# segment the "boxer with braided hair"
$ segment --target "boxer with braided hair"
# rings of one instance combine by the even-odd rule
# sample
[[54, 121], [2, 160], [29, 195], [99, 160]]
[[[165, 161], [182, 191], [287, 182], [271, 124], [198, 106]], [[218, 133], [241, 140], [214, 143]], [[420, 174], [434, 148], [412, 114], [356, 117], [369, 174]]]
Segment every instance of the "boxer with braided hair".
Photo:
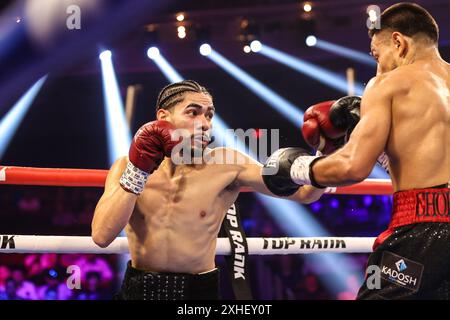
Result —
[[[110, 169], [103, 194], [96, 207], [92, 224], [92, 237], [95, 243], [102, 247], [108, 246], [124, 227], [127, 235], [131, 257], [118, 299], [217, 299], [219, 295], [219, 274], [215, 264], [216, 240], [223, 220], [227, 211], [234, 202], [243, 186], [250, 187], [259, 192], [274, 196], [265, 185], [260, 174], [262, 164], [230, 148], [208, 148], [215, 109], [211, 94], [195, 81], [187, 80], [171, 84], [162, 89], [157, 99], [156, 112], [157, 120], [144, 124], [136, 133], [131, 144], [128, 157], [119, 158]], [[182, 136], [182, 143], [208, 157], [203, 158], [212, 160], [199, 163], [184, 163], [178, 164], [174, 162], [175, 152], [181, 142], [173, 133], [180, 128], [189, 134]], [[282, 194], [298, 202], [308, 203], [315, 201], [323, 194], [323, 190], [308, 186], [303, 187], [295, 186]], [[222, 159], [238, 159], [246, 160], [227, 162]]]

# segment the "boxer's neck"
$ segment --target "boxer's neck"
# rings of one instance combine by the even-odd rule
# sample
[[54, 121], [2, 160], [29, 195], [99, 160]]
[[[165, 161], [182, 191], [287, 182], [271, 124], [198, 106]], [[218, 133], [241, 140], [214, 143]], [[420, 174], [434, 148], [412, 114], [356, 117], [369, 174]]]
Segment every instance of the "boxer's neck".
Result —
[[407, 65], [412, 64], [416, 62], [423, 61], [428, 61], [436, 59], [442, 59], [436, 46], [413, 46], [403, 61], [402, 65]]
[[181, 168], [186, 168], [195, 169], [205, 165], [203, 164], [174, 164], [171, 160], [170, 158], [166, 157], [165, 158], [161, 165], [162, 169], [172, 178], [176, 174], [177, 170], [179, 172]]

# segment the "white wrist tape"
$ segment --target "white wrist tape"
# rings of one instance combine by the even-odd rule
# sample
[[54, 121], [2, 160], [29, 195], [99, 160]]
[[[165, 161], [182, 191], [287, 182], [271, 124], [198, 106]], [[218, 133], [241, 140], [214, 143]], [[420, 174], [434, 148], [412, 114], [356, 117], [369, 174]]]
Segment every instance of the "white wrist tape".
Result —
[[130, 162], [128, 161], [127, 166], [120, 179], [120, 184], [125, 190], [138, 195], [142, 193], [145, 187], [146, 182], [149, 175], [147, 172], [143, 171], [136, 167]]
[[301, 156], [297, 158], [296, 158], [293, 163], [290, 170], [290, 174], [291, 178], [296, 184], [303, 185], [311, 185], [311, 181], [309, 173], [310, 171], [310, 165], [313, 160], [319, 157], [317, 156]]

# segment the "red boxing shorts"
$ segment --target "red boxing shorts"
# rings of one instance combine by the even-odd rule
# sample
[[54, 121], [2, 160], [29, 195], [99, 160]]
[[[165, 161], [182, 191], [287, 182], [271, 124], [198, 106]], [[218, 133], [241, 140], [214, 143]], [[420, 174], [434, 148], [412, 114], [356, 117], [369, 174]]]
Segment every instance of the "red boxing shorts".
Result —
[[393, 214], [388, 229], [378, 236], [374, 244], [373, 249], [374, 250], [388, 237], [392, 234], [395, 228], [411, 224], [426, 222], [442, 222], [446, 223], [450, 222], [450, 188], [446, 188], [443, 186], [437, 186], [437, 187], [425, 189], [418, 189], [396, 192], [393, 196]]
[[[446, 185], [441, 185], [432, 188], [418, 189], [396, 192], [393, 199], [393, 214], [388, 229], [377, 237], [373, 247], [374, 252], [369, 257], [365, 283], [359, 290], [358, 299], [450, 299], [450, 188]], [[374, 276], [376, 272], [379, 282]], [[370, 284], [368, 280], [376, 281]], [[369, 271], [374, 273], [369, 275]]]

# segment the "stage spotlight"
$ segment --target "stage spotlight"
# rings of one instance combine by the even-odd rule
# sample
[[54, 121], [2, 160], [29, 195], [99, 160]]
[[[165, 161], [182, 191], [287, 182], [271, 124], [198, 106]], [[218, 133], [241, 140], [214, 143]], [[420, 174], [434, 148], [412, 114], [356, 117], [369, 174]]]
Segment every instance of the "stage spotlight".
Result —
[[250, 53], [251, 51], [251, 47], [249, 45], [245, 45], [243, 48], [243, 51], [246, 53]]
[[110, 59], [112, 55], [112, 54], [110, 50], [104, 50], [106, 51], [102, 51], [99, 55], [99, 59], [102, 60]]
[[317, 38], [315, 36], [311, 35], [306, 38], [306, 45], [310, 47], [313, 46], [315, 46], [317, 42]]
[[20, 23], [21, 22], [21, 18], [20, 17], [16, 17], [16, 23]]
[[260, 51], [262, 47], [262, 45], [260, 41], [256, 40], [255, 40], [251, 42], [250, 47], [253, 52], [255, 52], [255, 53]]
[[311, 12], [312, 8], [312, 5], [310, 3], [306, 2], [305, 4], [304, 2], [303, 9], [304, 11], [308, 13]]
[[201, 55], [202, 54], [203, 56], [207, 56], [211, 54], [211, 46], [208, 44], [202, 44], [199, 49]]
[[186, 37], [186, 28], [183, 26], [178, 26], [177, 30], [178, 32], [178, 36], [181, 40], [182, 39]]
[[176, 16], [177, 21], [181, 22], [184, 21], [185, 17], [184, 14], [181, 13]]
[[150, 47], [147, 51], [147, 56], [151, 59], [153, 60], [154, 59], [159, 56], [160, 52], [159, 54], [159, 49], [156, 47]]
[[247, 28], [249, 24], [249, 20], [247, 19], [243, 19], [242, 21], [241, 19], [240, 25], [241, 29], [245, 29]]

